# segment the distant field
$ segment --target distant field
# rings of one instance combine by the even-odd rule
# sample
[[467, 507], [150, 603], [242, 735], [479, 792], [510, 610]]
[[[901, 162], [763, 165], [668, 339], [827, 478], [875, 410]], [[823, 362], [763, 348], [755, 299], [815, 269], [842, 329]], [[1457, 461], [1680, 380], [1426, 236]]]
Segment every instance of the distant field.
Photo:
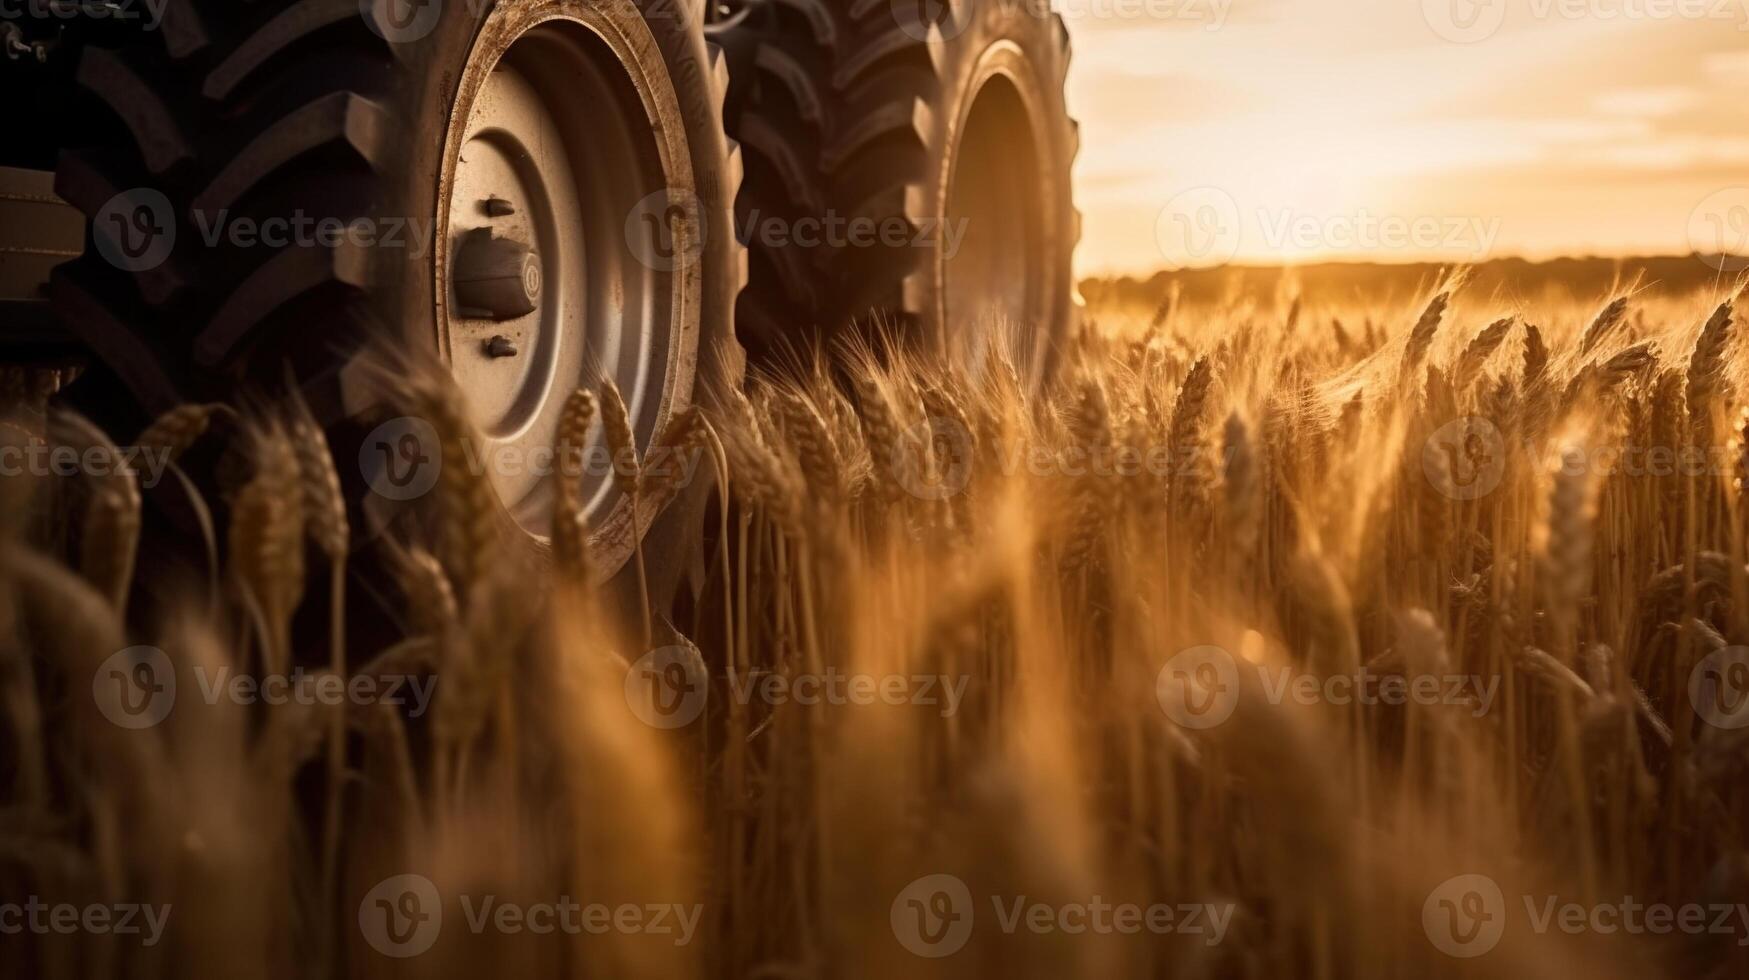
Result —
[[[1247, 295], [1269, 297], [1284, 288], [1310, 302], [1366, 306], [1388, 301], [1406, 302], [1438, 281], [1451, 267], [1428, 263], [1383, 264], [1353, 262], [1274, 266], [1227, 265], [1218, 268], [1163, 271], [1147, 278], [1123, 277], [1091, 278], [1082, 283], [1083, 294], [1096, 306], [1141, 304], [1152, 307], [1173, 288], [1188, 301], [1219, 301]], [[1749, 258], [1730, 256], [1671, 256], [1632, 258], [1566, 258], [1535, 262], [1521, 259], [1496, 260], [1469, 267], [1470, 294], [1532, 303], [1540, 308], [1588, 300], [1637, 279], [1651, 294], [1670, 295], [1725, 287], [1749, 266]]]

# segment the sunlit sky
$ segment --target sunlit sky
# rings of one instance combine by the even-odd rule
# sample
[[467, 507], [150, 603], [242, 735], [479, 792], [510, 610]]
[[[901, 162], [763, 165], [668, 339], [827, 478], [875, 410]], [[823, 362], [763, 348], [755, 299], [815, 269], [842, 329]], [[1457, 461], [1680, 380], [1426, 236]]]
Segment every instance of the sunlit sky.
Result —
[[1362, 258], [1391, 261], [1691, 252], [1716, 241], [1749, 243], [1749, 0], [1257, 0], [1255, 0], [1052, 0], [1069, 21], [1075, 52], [1069, 106], [1083, 124], [1075, 190], [1086, 221], [1078, 265], [1083, 273], [1148, 272], [1165, 265]]

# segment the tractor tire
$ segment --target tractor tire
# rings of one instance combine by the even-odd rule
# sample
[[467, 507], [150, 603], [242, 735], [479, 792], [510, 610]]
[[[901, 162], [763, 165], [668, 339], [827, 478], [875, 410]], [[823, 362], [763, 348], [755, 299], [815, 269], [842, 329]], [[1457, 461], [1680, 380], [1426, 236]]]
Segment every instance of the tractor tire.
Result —
[[731, 55], [728, 132], [745, 147], [747, 177], [737, 204], [737, 228], [750, 249], [751, 280], [738, 317], [740, 336], [753, 358], [785, 357], [800, 326], [829, 344], [857, 325], [977, 358], [1000, 333], [1035, 380], [1044, 374], [1079, 305], [1070, 265], [1081, 222], [1072, 200], [1070, 170], [1078, 149], [1078, 128], [1065, 111], [1064, 85], [1071, 52], [1062, 18], [1021, 0], [751, 0], [744, 9], [711, 26], [711, 34]]
[[[87, 143], [63, 152], [55, 189], [88, 217], [86, 254], [56, 270], [50, 293], [57, 315], [151, 414], [189, 399], [252, 403], [293, 383], [329, 432], [352, 502], [378, 504], [364, 461], [364, 433], [393, 412], [383, 405], [383, 360], [444, 365], [457, 379], [486, 445], [551, 450], [555, 403], [606, 375], [620, 381], [642, 446], [708, 387], [739, 381], [732, 312], [746, 277], [745, 257], [732, 232], [732, 207], [741, 177], [739, 151], [721, 126], [728, 67], [691, 4], [677, 0], [271, 0], [188, 0], [168, 5], [161, 30], [81, 52], [75, 76], [88, 103]], [[622, 568], [633, 548], [631, 504], [604, 479], [587, 491], [597, 570]], [[491, 474], [505, 513], [536, 551], [543, 549], [551, 477]], [[363, 506], [354, 527], [379, 528], [384, 519]]]

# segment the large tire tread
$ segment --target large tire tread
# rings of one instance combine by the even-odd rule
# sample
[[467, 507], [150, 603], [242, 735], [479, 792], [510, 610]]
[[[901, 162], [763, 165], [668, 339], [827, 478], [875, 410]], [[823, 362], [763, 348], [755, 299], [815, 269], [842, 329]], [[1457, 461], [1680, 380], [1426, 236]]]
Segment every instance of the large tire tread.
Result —
[[[738, 329], [751, 355], [770, 360], [812, 343], [834, 341], [858, 325], [902, 333], [929, 328], [925, 279], [931, 255], [919, 248], [761, 248], [753, 218], [794, 221], [831, 215], [880, 221], [902, 216], [914, 232], [932, 218], [927, 191], [943, 152], [944, 108], [954, 103], [956, 60], [968, 56], [932, 26], [928, 34], [899, 23], [892, 0], [767, 0], [716, 32], [736, 61], [728, 111], [728, 128], [747, 148], [747, 178], [736, 213], [754, 253], [752, 281], [742, 303]], [[1059, 16], [1033, 30], [1051, 49], [1042, 68], [1060, 92], [1068, 57], [1067, 34]], [[958, 16], [967, 0], [954, 0], [949, 16]]]

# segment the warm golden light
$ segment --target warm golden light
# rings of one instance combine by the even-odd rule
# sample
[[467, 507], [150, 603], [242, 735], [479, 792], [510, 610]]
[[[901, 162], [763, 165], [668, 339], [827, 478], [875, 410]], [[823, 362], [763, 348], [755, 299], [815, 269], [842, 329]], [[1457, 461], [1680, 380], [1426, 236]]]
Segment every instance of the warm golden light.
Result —
[[[1077, 46], [1070, 103], [1084, 124], [1076, 191], [1087, 218], [1080, 262], [1083, 273], [1145, 272], [1162, 266], [1355, 258], [1378, 261], [1473, 261], [1513, 256], [1668, 254], [1742, 250], [1749, 238], [1749, 6], [1738, 0], [1287, 0], [1278, 2], [1060, 0]], [[1193, 195], [1181, 226], [1161, 210], [1198, 187], [1227, 196]], [[1204, 235], [1202, 254], [1185, 254], [1183, 234]]]

